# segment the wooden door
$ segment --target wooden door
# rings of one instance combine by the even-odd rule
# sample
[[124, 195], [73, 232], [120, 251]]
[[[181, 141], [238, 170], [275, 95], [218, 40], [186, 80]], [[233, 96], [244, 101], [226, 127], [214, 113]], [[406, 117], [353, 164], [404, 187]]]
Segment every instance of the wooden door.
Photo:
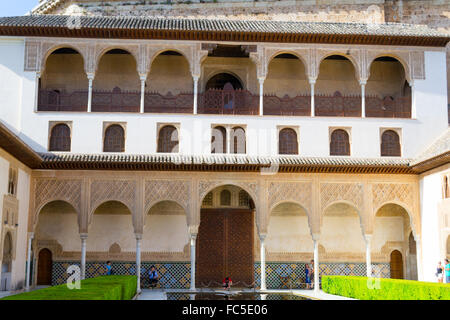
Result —
[[403, 279], [403, 266], [402, 255], [398, 250], [394, 250], [391, 254], [390, 261], [390, 268], [391, 278], [394, 279]]
[[50, 250], [45, 248], [46, 249], [42, 249], [39, 253], [38, 260], [38, 266], [37, 285], [51, 285], [52, 267], [52, 254]]
[[253, 255], [254, 235], [254, 219], [252, 210], [232, 209], [202, 209], [201, 214], [201, 220], [197, 242], [196, 277], [196, 286], [201, 287], [210, 286], [217, 287], [226, 276], [230, 276], [235, 286], [242, 287], [251, 285], [254, 280], [253, 267], [254, 259]]

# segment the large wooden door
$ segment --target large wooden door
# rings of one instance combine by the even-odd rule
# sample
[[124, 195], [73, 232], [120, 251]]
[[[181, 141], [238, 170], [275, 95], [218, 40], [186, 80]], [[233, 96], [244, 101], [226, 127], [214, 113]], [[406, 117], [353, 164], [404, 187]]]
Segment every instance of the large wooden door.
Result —
[[201, 214], [201, 220], [197, 242], [196, 273], [196, 286], [200, 287], [205, 286], [217, 286], [227, 276], [231, 277], [234, 286], [241, 287], [252, 285], [254, 281], [253, 267], [254, 259], [253, 255], [254, 235], [254, 216], [252, 210], [232, 209], [202, 209]]
[[37, 285], [51, 285], [52, 267], [52, 254], [50, 250], [45, 248], [46, 249], [42, 249], [39, 253], [37, 283]]
[[398, 250], [394, 250], [391, 254], [390, 261], [390, 266], [391, 278], [394, 279], [403, 279], [403, 266], [402, 255]]

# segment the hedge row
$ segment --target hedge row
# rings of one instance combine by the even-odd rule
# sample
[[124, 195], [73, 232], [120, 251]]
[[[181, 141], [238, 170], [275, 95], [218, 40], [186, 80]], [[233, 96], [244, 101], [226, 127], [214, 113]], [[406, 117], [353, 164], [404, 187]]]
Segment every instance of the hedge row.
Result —
[[137, 292], [137, 276], [125, 276], [113, 275], [111, 276], [104, 276], [83, 280], [81, 282], [81, 289], [69, 289], [66, 284], [36, 290], [29, 292], [19, 294], [5, 297], [0, 300], [131, 300]]
[[[322, 276], [322, 288], [324, 292], [331, 294], [338, 295], [363, 300], [450, 300], [450, 284], [445, 284], [407, 280], [377, 278], [373, 278], [350, 276]], [[379, 285], [376, 284], [379, 279]]]

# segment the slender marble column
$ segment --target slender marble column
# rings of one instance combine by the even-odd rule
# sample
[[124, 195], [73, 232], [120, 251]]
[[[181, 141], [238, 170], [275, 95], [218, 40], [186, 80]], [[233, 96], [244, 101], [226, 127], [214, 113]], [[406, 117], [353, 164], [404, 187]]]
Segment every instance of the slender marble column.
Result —
[[361, 88], [361, 117], [364, 118], [366, 117], [365, 98], [365, 90], [366, 82], [365, 80], [361, 80], [360, 82]]
[[198, 112], [198, 84], [199, 76], [193, 76], [194, 88], [194, 95], [193, 110], [193, 114], [197, 114]]
[[92, 106], [92, 95], [93, 85], [94, 73], [88, 73], [87, 76], [89, 81], [88, 92], [88, 101], [87, 112], [91, 112]]
[[39, 103], [39, 80], [41, 76], [40, 72], [36, 72], [35, 87], [35, 107], [34, 109], [36, 113], [38, 111]]
[[144, 113], [145, 107], [145, 83], [147, 76], [145, 75], [141, 75], [140, 77], [141, 85], [141, 89], [140, 106], [140, 113]]
[[318, 248], [319, 242], [319, 236], [317, 235], [313, 235], [314, 247], [314, 291], [317, 292], [318, 292], [320, 288], [319, 277], [320, 270], [319, 269], [319, 246]]
[[195, 276], [196, 268], [195, 270], [196, 264], [196, 244], [197, 234], [191, 234], [190, 237], [190, 253], [191, 273], [191, 277], [190, 290], [194, 291], [196, 290], [195, 283]]
[[86, 261], [86, 242], [88, 235], [89, 234], [82, 233], [84, 234], [80, 234], [81, 242], [81, 280], [83, 280], [85, 279]]
[[423, 281], [422, 259], [422, 254], [421, 239], [418, 237], [420, 236], [414, 236], [416, 243], [416, 252], [418, 277], [418, 281]]
[[311, 93], [311, 117], [315, 117], [315, 84], [316, 80], [314, 79], [310, 79]]
[[136, 266], [137, 286], [137, 292], [138, 294], [141, 293], [141, 247], [142, 235], [138, 234], [136, 234]]
[[366, 247], [366, 265], [367, 277], [371, 277], [372, 276], [372, 272], [371, 253], [371, 243], [372, 235], [368, 234], [365, 235]]
[[26, 280], [27, 278], [26, 285], [26, 291], [29, 291], [31, 284], [31, 279], [30, 270], [32, 262], [31, 260], [32, 248], [32, 241], [34, 237], [34, 233], [32, 232], [29, 233], [27, 259]]
[[260, 265], [261, 283], [260, 288], [262, 290], [266, 290], [266, 268], [265, 249], [265, 241], [266, 235], [260, 235], [260, 254], [261, 258]]
[[259, 93], [259, 115], [262, 116], [263, 116], [264, 112], [263, 106], [264, 82], [265, 78], [259, 78], [259, 84], [260, 88]]

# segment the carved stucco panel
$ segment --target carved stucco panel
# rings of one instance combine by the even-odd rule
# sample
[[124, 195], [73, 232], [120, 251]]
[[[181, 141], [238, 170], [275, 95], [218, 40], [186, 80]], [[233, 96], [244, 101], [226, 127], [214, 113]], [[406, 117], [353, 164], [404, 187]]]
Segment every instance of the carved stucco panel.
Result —
[[312, 182], [270, 182], [268, 186], [268, 209], [271, 210], [279, 203], [291, 201], [301, 205], [307, 212], [309, 216], [311, 214], [312, 202]]
[[36, 179], [34, 182], [35, 195], [34, 196], [34, 207], [36, 218], [39, 213], [39, 210], [47, 203], [58, 200], [65, 201], [71, 204], [79, 214], [81, 210], [81, 198], [82, 180], [74, 179]]
[[258, 185], [256, 181], [243, 181], [233, 180], [229, 182], [221, 180], [200, 180], [198, 186], [198, 198], [201, 204], [201, 202], [208, 192], [212, 191], [216, 187], [224, 185], [229, 184], [235, 185], [247, 191], [254, 201], [257, 206], [258, 192]]
[[411, 184], [389, 183], [377, 183], [373, 184], [372, 188], [373, 206], [374, 210], [378, 210], [380, 207], [382, 205], [389, 202], [398, 203], [404, 204], [410, 212], [413, 207], [413, 203], [414, 199], [413, 194], [413, 188]]
[[136, 212], [137, 184], [136, 180], [95, 180], [91, 182], [90, 191], [90, 217], [93, 213], [93, 212], [98, 206], [107, 201], [120, 201], [128, 207], [132, 214]]
[[320, 198], [321, 210], [322, 214], [326, 207], [332, 203], [339, 201], [346, 201], [352, 203], [358, 210], [361, 214], [363, 211], [363, 184], [359, 183], [320, 183]]
[[[411, 79], [414, 79], [411, 69], [411, 59], [410, 52], [401, 50], [394, 50], [387, 48], [382, 50], [378, 49], [368, 49], [366, 57], [366, 70], [368, 78], [370, 77], [370, 70], [372, 62], [378, 57], [383, 56], [390, 56], [395, 58], [399, 60], [399, 62], [404, 66], [406, 80], [411, 84]], [[415, 56], [419, 59], [419, 62], [421, 58], [423, 64], [423, 51]]]
[[176, 202], [184, 208], [186, 212], [186, 216], [190, 214], [191, 188], [191, 180], [149, 180], [145, 182], [145, 202], [144, 209], [146, 214], [150, 210], [152, 206], [159, 202], [168, 200]]

